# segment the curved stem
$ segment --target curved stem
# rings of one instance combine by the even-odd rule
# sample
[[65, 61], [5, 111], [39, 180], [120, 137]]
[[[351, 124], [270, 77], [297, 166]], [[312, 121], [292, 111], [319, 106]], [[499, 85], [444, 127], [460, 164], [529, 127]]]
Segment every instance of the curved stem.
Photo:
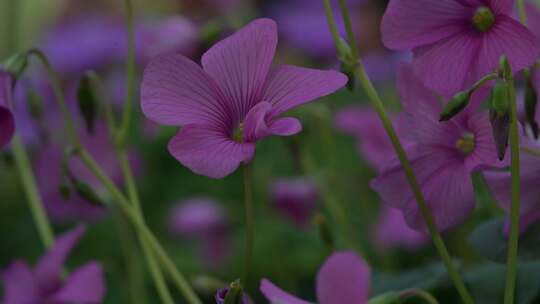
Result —
[[133, 13], [133, 6], [131, 0], [125, 0], [128, 41], [128, 47], [126, 71], [127, 77], [127, 94], [121, 126], [119, 132], [119, 136], [123, 144], [127, 137], [132, 119], [133, 105], [135, 95], [136, 79], [135, 49], [134, 36]]
[[244, 264], [243, 283], [245, 288], [248, 284], [253, 254], [254, 238], [254, 225], [253, 204], [252, 181], [252, 169], [251, 164], [244, 164], [243, 172], [244, 180], [244, 202], [246, 227], [245, 228], [245, 249]]
[[423, 290], [419, 289], [409, 289], [411, 290], [406, 290], [400, 293], [400, 298], [403, 299], [414, 298], [412, 297], [421, 298], [425, 303], [432, 304], [439, 304], [439, 303], [436, 298], [429, 293]]
[[[367, 95], [370, 102], [375, 109], [391, 141], [405, 173], [407, 179], [432, 239], [441, 259], [445, 265], [450, 276], [454, 284], [464, 303], [468, 304], [474, 302], [450, 256], [445, 244], [438, 230], [428, 206], [407, 156], [381, 100], [366, 72], [363, 64], [360, 58], [354, 58], [357, 62], [357, 66], [355, 70], [355, 75], [360, 82]], [[350, 18], [346, 5], [342, 4], [341, 7], [344, 19]], [[349, 44], [356, 44], [354, 36], [349, 33]], [[326, 10], [331, 9], [329, 0], [324, 0]], [[330, 27], [335, 26], [335, 23], [329, 21]], [[337, 33], [337, 29], [330, 30], [333, 34]], [[327, 16], [333, 15], [331, 12], [327, 12]], [[339, 37], [334, 37], [334, 40], [339, 40]]]
[[506, 275], [506, 280], [504, 302], [506, 304], [514, 303], [514, 297], [517, 272], [517, 260], [519, 237], [520, 205], [520, 156], [519, 137], [516, 96], [515, 87], [513, 78], [507, 80], [509, 83], [509, 96], [510, 104], [510, 139], [511, 161], [511, 191], [512, 195], [510, 215], [511, 224], [510, 227], [510, 233], [508, 243], [508, 249]]

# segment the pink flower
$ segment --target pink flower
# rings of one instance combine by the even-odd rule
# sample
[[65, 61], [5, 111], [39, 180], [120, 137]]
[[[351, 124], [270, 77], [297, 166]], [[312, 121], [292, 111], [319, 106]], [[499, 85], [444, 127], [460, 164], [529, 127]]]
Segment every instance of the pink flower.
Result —
[[[443, 110], [438, 95], [424, 87], [413, 74], [411, 66], [403, 65], [398, 75], [400, 93], [404, 109], [398, 129], [409, 131], [401, 136], [412, 143], [406, 152], [439, 230], [445, 230], [462, 222], [473, 211], [475, 198], [470, 173], [487, 168], [503, 166], [507, 163], [498, 161], [497, 155], [488, 117], [487, 112], [476, 112], [479, 102], [485, 97], [484, 90], [475, 93], [469, 107], [455, 118], [447, 122], [439, 122], [439, 114]], [[425, 230], [425, 225], [398, 158], [394, 158], [381, 171], [378, 177], [371, 182], [371, 187], [378, 192], [383, 201], [396, 208], [401, 209], [408, 225], [417, 230]]]
[[388, 48], [401, 50], [412, 49], [414, 53], [414, 72], [427, 87], [447, 95], [452, 94], [469, 86], [484, 75], [494, 71], [501, 55], [507, 56], [515, 73], [533, 64], [540, 53], [540, 45], [536, 37], [525, 27], [512, 17], [514, 0], [508, 0], [391, 0], [383, 18], [382, 25], [383, 42]]
[[[316, 281], [317, 303], [322, 304], [348, 303], [351, 304], [363, 304], [368, 303], [370, 283], [370, 269], [366, 262], [354, 253], [346, 251], [333, 253], [321, 267], [318, 272]], [[266, 279], [262, 279], [260, 289], [264, 296], [272, 303], [301, 304], [309, 304], [311, 303], [300, 299], [282, 290]]]
[[9, 143], [15, 131], [15, 124], [13, 114], [8, 106], [8, 102], [9, 94], [11, 94], [12, 86], [13, 85], [11, 76], [7, 73], [0, 70], [0, 149]]
[[222, 178], [233, 172], [243, 162], [248, 162], [254, 157], [256, 141], [272, 135], [286, 136], [298, 133], [301, 129], [301, 123], [295, 118], [279, 118], [280, 114], [299, 105], [335, 91], [345, 85], [347, 79], [345, 75], [334, 71], [323, 71], [286, 65], [271, 66], [277, 43], [277, 27], [274, 21], [267, 19], [257, 19], [227, 38], [219, 42], [205, 53], [202, 58], [202, 68], [182, 55], [166, 55], [157, 57], [147, 67], [144, 73], [141, 93], [142, 109], [146, 116], [161, 124], [182, 126], [181, 131], [169, 142], [169, 151], [178, 161], [196, 173], [213, 178]]
[[279, 213], [290, 220], [294, 224], [298, 227], [305, 227], [309, 220], [319, 199], [319, 193], [315, 183], [312, 179], [297, 177], [299, 178], [280, 179], [273, 182], [271, 186], [271, 193], [274, 204]]
[[73, 270], [64, 281], [61, 274], [65, 260], [85, 231], [83, 225], [78, 227], [60, 236], [46, 255], [41, 258], [33, 270], [26, 262], [19, 260], [15, 261], [5, 270], [0, 275], [4, 285], [4, 297], [2, 303], [7, 304], [36, 303], [83, 303], [94, 304], [101, 303], [105, 294], [105, 288], [103, 271], [100, 264], [96, 262], [90, 262]]

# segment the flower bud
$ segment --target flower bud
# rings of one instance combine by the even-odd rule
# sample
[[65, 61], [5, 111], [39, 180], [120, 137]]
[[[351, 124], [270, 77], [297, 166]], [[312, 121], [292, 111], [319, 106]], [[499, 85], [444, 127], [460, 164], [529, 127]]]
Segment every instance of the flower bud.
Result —
[[498, 80], [492, 90], [490, 98], [490, 119], [493, 135], [496, 145], [498, 156], [501, 161], [504, 158], [505, 152], [508, 145], [510, 122], [510, 108], [508, 92], [508, 84], [502, 80]]
[[449, 120], [462, 111], [469, 103], [472, 92], [471, 90], [466, 90], [468, 91], [463, 91], [459, 92], [451, 98], [444, 108], [440, 115], [440, 121], [445, 121]]
[[535, 118], [536, 114], [537, 100], [537, 92], [533, 85], [531, 79], [528, 79], [525, 94], [525, 106], [526, 122], [530, 126], [532, 131], [535, 138], [538, 138], [539, 134], [539, 127], [537, 123]]
[[17, 53], [11, 56], [1, 64], [4, 70], [11, 74], [14, 80], [15, 81], [16, 81], [21, 77], [25, 70], [28, 64], [28, 53], [24, 52], [25, 53]]
[[81, 114], [86, 124], [87, 130], [90, 134], [94, 134], [94, 129], [98, 108], [98, 102], [94, 91], [92, 85], [92, 81], [89, 73], [84, 75], [79, 84], [77, 95], [78, 97], [78, 107]]

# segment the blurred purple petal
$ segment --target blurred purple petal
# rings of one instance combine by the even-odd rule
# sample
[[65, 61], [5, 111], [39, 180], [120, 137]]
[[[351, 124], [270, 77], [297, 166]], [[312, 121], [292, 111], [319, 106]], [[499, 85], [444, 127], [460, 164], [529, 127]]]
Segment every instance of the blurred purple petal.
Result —
[[308, 223], [313, 213], [320, 195], [315, 182], [309, 178], [297, 177], [298, 178], [280, 179], [273, 182], [270, 189], [274, 205], [279, 213], [291, 220], [293, 224], [299, 227], [305, 227]]
[[387, 206], [383, 206], [379, 217], [374, 228], [374, 241], [377, 246], [383, 250], [395, 248], [400, 248], [412, 250], [417, 249], [429, 242], [429, 237], [425, 234], [419, 232], [410, 228], [405, 221], [403, 214], [399, 209], [392, 208]]
[[105, 284], [103, 280], [103, 271], [100, 265], [95, 262], [91, 262], [78, 268], [71, 274], [64, 284], [64, 286], [57, 292], [51, 296], [51, 300], [60, 302], [61, 303], [85, 303], [94, 304], [101, 303], [105, 294]]
[[278, 304], [282, 303], [291, 304], [311, 304], [311, 303], [300, 299], [282, 290], [267, 279], [262, 279], [260, 285], [260, 290], [268, 301], [272, 304]]
[[22, 304], [39, 303], [40, 291], [39, 293], [38, 285], [30, 268], [24, 261], [14, 261], [9, 266], [9, 267], [0, 273], [4, 286], [4, 293], [2, 303], [7, 304]]
[[225, 213], [221, 206], [214, 200], [206, 198], [191, 198], [183, 201], [176, 205], [171, 212], [169, 223], [170, 229], [175, 233], [187, 236], [191, 236], [200, 237], [200, 236], [214, 233], [224, 229], [227, 224]]

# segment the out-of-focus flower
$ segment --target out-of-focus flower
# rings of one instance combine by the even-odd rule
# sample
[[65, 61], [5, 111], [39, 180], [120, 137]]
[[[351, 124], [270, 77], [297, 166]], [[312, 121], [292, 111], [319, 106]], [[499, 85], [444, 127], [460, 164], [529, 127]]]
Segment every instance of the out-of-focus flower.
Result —
[[536, 37], [524, 26], [512, 17], [514, 0], [488, 0], [484, 1], [442, 0], [438, 1], [424, 0], [411, 1], [407, 0], [391, 0], [383, 17], [382, 30], [384, 44], [391, 49], [403, 50], [414, 49], [414, 72], [426, 86], [446, 95], [450, 95], [468, 87], [483, 76], [495, 70], [502, 55], [507, 56], [514, 72], [517, 72], [533, 64], [540, 53], [540, 45]]
[[204, 198], [192, 198], [180, 202], [172, 211], [169, 220], [169, 226], [172, 232], [182, 236], [195, 238], [201, 241], [202, 251], [205, 263], [213, 267], [218, 267], [229, 257], [228, 221], [225, 213], [221, 206], [212, 199]]
[[300, 178], [280, 179], [273, 182], [270, 189], [274, 205], [280, 214], [292, 221], [292, 223], [299, 227], [305, 227], [309, 220], [319, 199], [319, 192], [315, 182], [309, 178], [299, 177]]
[[536, 37], [540, 39], [540, 10], [536, 4], [532, 3], [532, 1], [529, 1], [529, 2], [525, 4], [525, 8], [527, 17], [527, 26], [532, 33], [536, 35]]
[[[228, 288], [230, 287], [226, 287], [221, 289], [220, 289], [216, 292], [215, 297], [216, 304], [223, 304], [225, 303], [225, 299], [230, 289]], [[252, 304], [253, 302], [249, 296], [248, 294], [244, 293], [242, 299], [242, 304]]]
[[285, 65], [271, 66], [277, 43], [277, 27], [274, 21], [267, 19], [257, 19], [212, 47], [202, 56], [202, 67], [182, 55], [160, 56], [150, 62], [145, 71], [141, 91], [142, 109], [147, 117], [162, 124], [182, 126], [181, 131], [169, 142], [169, 151], [176, 159], [195, 173], [214, 178], [222, 178], [233, 172], [243, 162], [250, 162], [254, 155], [256, 141], [272, 135], [287, 136], [301, 132], [301, 123], [296, 118], [279, 118], [279, 115], [299, 105], [333, 92], [345, 85], [348, 77], [338, 72], [317, 70]]
[[12, 78], [9, 74], [5, 72], [0, 70], [0, 149], [9, 143], [15, 131], [15, 124], [13, 114], [8, 105], [9, 94], [11, 94], [13, 83]]
[[397, 248], [412, 250], [416, 249], [424, 245], [429, 240], [426, 235], [410, 228], [404, 220], [403, 214], [400, 210], [386, 206], [383, 206], [379, 217], [374, 227], [374, 242], [379, 248], [384, 250], [388, 249]]
[[61, 273], [66, 259], [72, 249], [83, 235], [86, 229], [82, 225], [66, 233], [58, 238], [53, 246], [46, 255], [41, 258], [33, 269], [24, 261], [19, 260], [12, 262], [10, 266], [0, 274], [4, 285], [4, 298], [2, 303], [7, 304], [36, 303], [83, 303], [96, 304], [101, 303], [105, 294], [105, 287], [102, 268], [98, 262], [90, 262], [77, 268], [64, 280]]
[[[91, 202], [74, 191], [70, 193], [69, 197], [64, 197], [59, 188], [65, 181], [62, 171], [62, 162], [65, 152], [61, 145], [53, 143], [41, 149], [35, 162], [36, 176], [41, 194], [47, 211], [52, 220], [62, 222], [83, 220], [88, 221], [97, 220], [106, 214], [106, 208], [97, 202]], [[83, 145], [87, 148], [89, 152], [105, 170], [115, 183], [120, 184], [122, 180], [122, 172], [114, 152], [106, 126], [102, 123], [97, 123], [94, 135], [81, 132]], [[99, 181], [77, 157], [71, 157], [68, 163], [69, 169], [76, 179], [83, 181], [95, 189], [103, 189]], [[136, 154], [130, 152], [130, 160], [135, 172], [139, 171], [140, 163]]]
[[[337, 252], [331, 255], [320, 268], [316, 280], [317, 303], [322, 304], [346, 303], [355, 304], [363, 304], [367, 303], [369, 297], [370, 281], [370, 269], [366, 262], [354, 253], [345, 251], [346, 252]], [[282, 290], [266, 279], [261, 280], [260, 289], [264, 296], [272, 303], [303, 304], [309, 304], [311, 303], [300, 299]]]
[[[407, 154], [437, 226], [442, 230], [448, 229], [462, 222], [473, 211], [475, 198], [470, 173], [490, 167], [501, 167], [507, 163], [498, 161], [495, 145], [491, 131], [487, 112], [477, 112], [478, 101], [483, 99], [485, 91], [481, 90], [475, 93], [469, 107], [459, 115], [447, 122], [439, 122], [439, 114], [443, 110], [438, 95], [423, 86], [413, 74], [412, 67], [404, 64], [398, 74], [400, 94], [404, 110], [399, 129], [408, 131], [402, 135], [414, 144], [407, 149]], [[399, 161], [396, 157], [381, 170], [378, 177], [371, 182], [372, 188], [378, 192], [383, 201], [396, 208], [401, 209], [409, 226], [418, 230], [425, 230], [425, 224]]]

